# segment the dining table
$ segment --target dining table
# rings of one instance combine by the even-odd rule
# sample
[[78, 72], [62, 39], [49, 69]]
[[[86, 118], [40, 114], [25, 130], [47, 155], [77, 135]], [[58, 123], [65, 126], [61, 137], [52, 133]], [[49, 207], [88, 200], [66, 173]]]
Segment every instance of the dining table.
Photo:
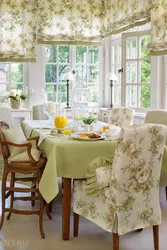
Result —
[[[62, 134], [52, 135], [51, 132], [54, 126], [47, 121], [24, 120], [22, 124], [23, 131], [27, 137], [39, 136], [39, 144], [41, 151], [45, 154], [47, 158], [47, 162], [39, 184], [39, 189], [41, 194], [47, 203], [50, 203], [57, 195], [59, 191], [58, 177], [62, 177], [63, 187], [62, 210], [62, 236], [63, 240], [69, 240], [70, 234], [70, 219], [71, 205], [72, 183], [72, 179], [82, 179], [86, 178], [86, 169], [88, 164], [93, 160], [101, 156], [104, 157], [109, 158], [113, 156], [117, 143], [117, 139], [119, 134], [120, 128], [116, 127], [114, 136], [110, 138], [106, 137], [101, 140], [83, 140], [76, 137], [76, 133], [74, 133], [66, 139]], [[165, 145], [162, 163], [160, 186], [167, 186], [167, 149]], [[95, 127], [95, 129], [99, 131], [102, 127], [107, 125], [106, 123], [98, 121]]]

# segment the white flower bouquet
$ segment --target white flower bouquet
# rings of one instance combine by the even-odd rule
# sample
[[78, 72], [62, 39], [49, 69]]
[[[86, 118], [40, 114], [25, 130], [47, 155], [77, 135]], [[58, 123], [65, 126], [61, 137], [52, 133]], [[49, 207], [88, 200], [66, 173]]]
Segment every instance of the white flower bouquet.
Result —
[[8, 98], [15, 99], [13, 100], [19, 101], [20, 99], [24, 100], [28, 97], [21, 91], [23, 90], [18, 90], [12, 89], [8, 94]]
[[7, 92], [7, 97], [10, 98], [10, 102], [11, 108], [15, 109], [19, 109], [20, 107], [20, 102], [21, 100], [25, 101], [27, 97], [26, 94], [23, 93], [22, 90], [18, 90], [12, 89], [8, 94]]

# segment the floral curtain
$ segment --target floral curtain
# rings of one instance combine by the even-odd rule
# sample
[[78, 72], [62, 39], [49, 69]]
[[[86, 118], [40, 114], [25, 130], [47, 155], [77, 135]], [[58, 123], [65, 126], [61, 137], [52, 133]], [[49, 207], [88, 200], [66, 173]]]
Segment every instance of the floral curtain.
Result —
[[105, 16], [104, 20], [105, 30], [105, 35], [108, 36], [114, 34], [119, 33], [135, 26], [144, 24], [150, 21], [151, 11], [151, 0], [104, 0], [105, 6]]
[[101, 44], [105, 32], [103, 24], [104, 16], [104, 0], [47, 0], [39, 0], [39, 6], [38, 39], [38, 43], [42, 44], [43, 43], [55, 44], [57, 43], [79, 44]]
[[151, 33], [151, 42], [149, 46], [151, 56], [152, 55], [160, 55], [167, 54], [167, 0], [152, 0], [151, 20], [151, 26], [152, 24]]
[[36, 38], [37, 16], [37, 0], [0, 0], [0, 61], [35, 61], [36, 53]]

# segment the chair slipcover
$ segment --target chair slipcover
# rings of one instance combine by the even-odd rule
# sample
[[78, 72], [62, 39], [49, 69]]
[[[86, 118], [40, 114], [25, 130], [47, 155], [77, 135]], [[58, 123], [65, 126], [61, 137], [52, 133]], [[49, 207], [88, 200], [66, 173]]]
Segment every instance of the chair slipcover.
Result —
[[[111, 167], [110, 186], [106, 185], [101, 191], [91, 195], [87, 195], [86, 190], [87, 184], [87, 180], [78, 180], [74, 181], [72, 204], [72, 210], [76, 213], [90, 220], [104, 229], [110, 232], [118, 233], [118, 235], [123, 235], [133, 230], [161, 224], [161, 211], [159, 201], [159, 185], [162, 159], [164, 148], [165, 140], [167, 133], [167, 127], [162, 125], [158, 125], [144, 124], [144, 125], [122, 128], [115, 152], [113, 163]], [[98, 182], [96, 186], [100, 186]]]
[[121, 127], [127, 127], [131, 125], [133, 125], [134, 111], [134, 110], [130, 108], [120, 107], [113, 107], [111, 111], [111, 113], [108, 120], [108, 123]]

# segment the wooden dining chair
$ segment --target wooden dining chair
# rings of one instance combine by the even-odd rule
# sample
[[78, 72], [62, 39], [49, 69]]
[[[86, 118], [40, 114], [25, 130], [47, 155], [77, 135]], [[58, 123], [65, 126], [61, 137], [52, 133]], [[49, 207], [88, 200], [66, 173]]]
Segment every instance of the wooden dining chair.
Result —
[[[39, 226], [42, 239], [46, 237], [43, 230], [43, 216], [44, 200], [40, 193], [38, 186], [41, 178], [42, 173], [45, 167], [47, 160], [38, 147], [38, 143], [39, 137], [25, 138], [20, 126], [15, 128], [2, 130], [0, 128], [0, 140], [3, 158], [4, 160], [4, 168], [2, 180], [2, 215], [1, 219], [0, 228], [1, 229], [3, 225], [5, 212], [9, 212], [7, 219], [9, 220], [11, 216], [11, 213], [30, 215], [35, 214], [39, 215]], [[32, 201], [39, 200], [40, 204], [39, 210], [21, 210], [13, 208], [13, 203], [18, 200], [27, 201]], [[26, 182], [32, 182], [34, 186], [32, 187], [19, 187], [15, 186], [17, 181]], [[15, 192], [18, 193], [31, 193], [31, 196], [15, 196]], [[8, 209], [5, 205], [5, 200], [10, 197], [10, 206]], [[46, 203], [46, 210], [48, 218], [53, 219], [49, 212], [48, 206]], [[11, 175], [10, 186], [7, 186], [7, 178], [9, 174]], [[32, 149], [32, 145], [29, 141], [35, 141], [36, 145], [36, 149]], [[16, 174], [21, 174], [26, 177], [18, 177], [17, 178]], [[30, 176], [27, 177], [27, 175], [32, 175]]]
[[120, 136], [117, 143], [117, 147], [115, 151], [114, 158], [112, 163], [103, 157], [97, 158], [88, 165], [86, 174], [87, 178], [86, 180], [78, 180], [74, 181], [72, 204], [72, 210], [74, 213], [74, 236], [78, 237], [78, 231], [79, 215], [84, 217], [93, 222], [108, 232], [113, 232], [113, 250], [119, 250], [119, 236], [138, 229], [149, 227], [153, 226], [154, 248], [155, 250], [159, 250], [158, 226], [161, 222], [161, 210], [159, 202], [159, 186], [161, 167], [166, 135], [167, 135], [167, 127], [163, 125], [159, 125], [143, 124], [144, 125], [130, 127], [121, 129]]

